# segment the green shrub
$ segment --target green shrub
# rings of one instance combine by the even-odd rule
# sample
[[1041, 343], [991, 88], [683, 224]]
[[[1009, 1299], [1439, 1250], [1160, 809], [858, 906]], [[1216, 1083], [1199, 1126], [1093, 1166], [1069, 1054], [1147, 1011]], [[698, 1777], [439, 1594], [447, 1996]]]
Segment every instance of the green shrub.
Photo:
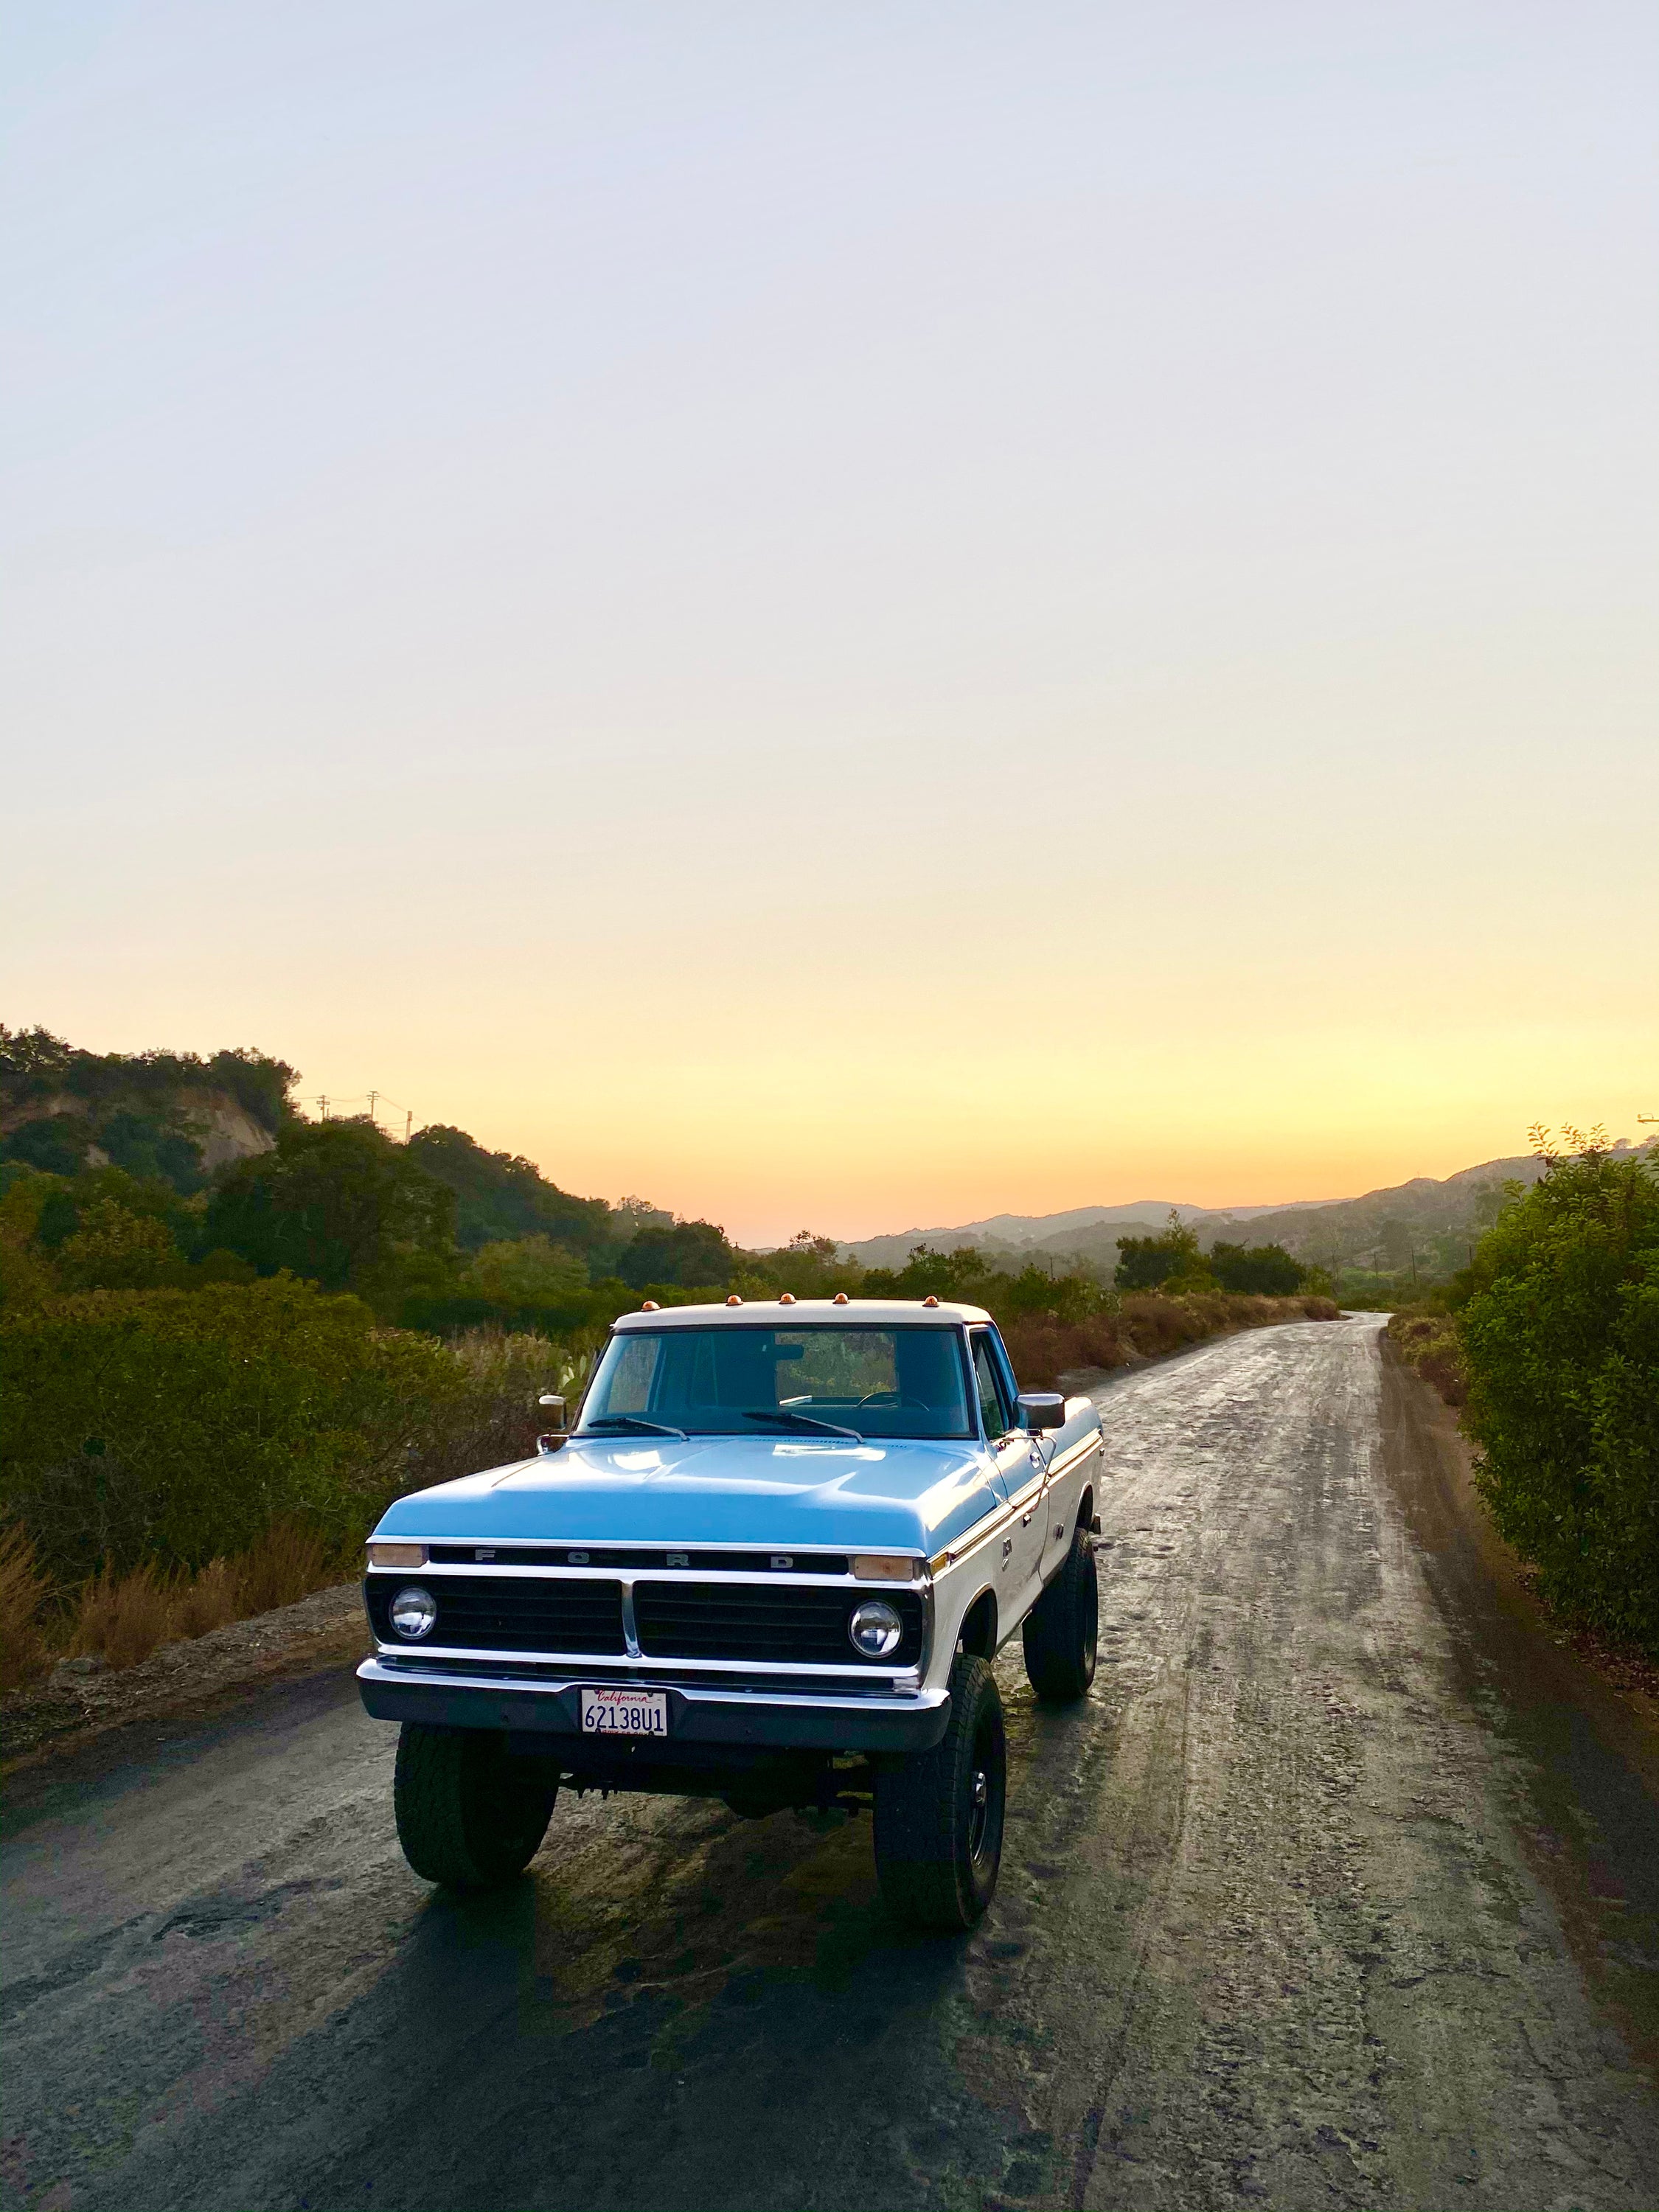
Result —
[[1659, 1650], [1659, 1185], [1647, 1166], [1589, 1151], [1582, 1158], [1553, 1159], [1541, 1180], [1507, 1206], [1476, 1255], [1474, 1291], [1460, 1316], [1469, 1391], [1464, 1425], [1482, 1451], [1477, 1480], [1501, 1532], [1539, 1570], [1542, 1594], [1564, 1611]]
[[362, 1303], [282, 1277], [254, 1284], [61, 1296], [7, 1316], [0, 1337], [0, 1518], [22, 1524], [54, 1582], [76, 1580], [104, 1564], [125, 1570], [148, 1558], [193, 1569], [257, 1545], [275, 1520], [298, 1516], [333, 1547], [355, 1545], [394, 1494], [520, 1456], [533, 1448], [538, 1389], [568, 1387], [580, 1358], [538, 1338], [494, 1336], [453, 1346], [379, 1327]]

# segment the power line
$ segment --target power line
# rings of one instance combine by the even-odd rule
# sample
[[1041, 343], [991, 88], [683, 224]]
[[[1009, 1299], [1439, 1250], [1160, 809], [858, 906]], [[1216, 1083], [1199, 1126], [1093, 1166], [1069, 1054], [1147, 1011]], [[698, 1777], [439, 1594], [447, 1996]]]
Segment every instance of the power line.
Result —
[[368, 1117], [373, 1125], [379, 1127], [376, 1114], [377, 1104], [383, 1103], [405, 1113], [405, 1130], [404, 1141], [408, 1142], [412, 1132], [412, 1110], [376, 1087], [363, 1093], [342, 1096], [336, 1094], [317, 1094], [310, 1100], [319, 1109], [319, 1118], [325, 1121], [331, 1118], [330, 1109], [366, 1103], [368, 1109]]

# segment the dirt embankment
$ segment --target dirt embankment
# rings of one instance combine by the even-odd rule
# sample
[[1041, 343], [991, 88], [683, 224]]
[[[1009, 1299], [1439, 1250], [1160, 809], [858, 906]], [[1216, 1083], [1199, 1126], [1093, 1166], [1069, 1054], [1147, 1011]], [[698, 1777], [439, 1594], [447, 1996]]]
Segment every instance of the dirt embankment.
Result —
[[131, 1722], [207, 1714], [272, 1679], [349, 1664], [368, 1651], [370, 1644], [357, 1583], [325, 1589], [291, 1604], [164, 1647], [136, 1667], [112, 1669], [89, 1656], [61, 1661], [44, 1682], [0, 1698], [0, 1769], [8, 1771]]

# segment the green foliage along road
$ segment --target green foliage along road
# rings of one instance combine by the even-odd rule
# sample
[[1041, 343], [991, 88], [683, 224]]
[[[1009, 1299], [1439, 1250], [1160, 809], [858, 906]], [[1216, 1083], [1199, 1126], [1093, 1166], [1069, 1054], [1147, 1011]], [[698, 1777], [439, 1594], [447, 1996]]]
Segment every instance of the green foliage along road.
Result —
[[[902, 1268], [866, 1270], [805, 1229], [775, 1253], [742, 1251], [716, 1224], [681, 1220], [635, 1198], [615, 1206], [566, 1194], [522, 1157], [489, 1151], [462, 1129], [440, 1124], [398, 1144], [366, 1118], [309, 1121], [294, 1109], [294, 1070], [261, 1054], [94, 1055], [35, 1030], [0, 1044], [0, 1521], [26, 1532], [39, 1570], [60, 1589], [102, 1569], [193, 1570], [251, 1548], [274, 1524], [302, 1523], [339, 1559], [397, 1492], [521, 1455], [532, 1447], [538, 1388], [576, 1389], [610, 1321], [647, 1296], [665, 1305], [721, 1297], [943, 1296], [986, 1306], [1002, 1322], [1023, 1379], [1045, 1386], [1072, 1368], [1115, 1365], [1236, 1328], [1334, 1309], [1305, 1302], [1229, 1296], [1185, 1231], [1164, 1240], [1176, 1261], [1155, 1277], [1168, 1294], [1128, 1299], [1087, 1274], [998, 1271], [979, 1250], [914, 1249]], [[214, 1133], [242, 1152], [209, 1168]]]
[[1548, 1156], [1547, 1171], [1528, 1192], [1514, 1195], [1477, 1249], [1458, 1322], [1468, 1397], [1463, 1424], [1482, 1453], [1478, 1482], [1501, 1532], [1539, 1571], [1542, 1594], [1562, 1610], [1659, 1651], [1659, 1179], [1648, 1162], [1611, 1159], [1594, 1141], [1576, 1140], [1577, 1157]]

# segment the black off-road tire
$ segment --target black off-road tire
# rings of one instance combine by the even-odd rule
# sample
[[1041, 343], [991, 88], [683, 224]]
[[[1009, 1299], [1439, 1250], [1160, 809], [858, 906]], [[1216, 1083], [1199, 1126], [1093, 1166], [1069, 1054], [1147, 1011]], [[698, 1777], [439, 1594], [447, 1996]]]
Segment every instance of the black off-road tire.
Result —
[[1032, 1687], [1041, 1699], [1055, 1702], [1073, 1702], [1086, 1695], [1096, 1673], [1098, 1625], [1098, 1586], [1095, 1561], [1088, 1532], [1079, 1524], [1061, 1569], [1028, 1615], [1022, 1629], [1025, 1668]]
[[526, 1868], [545, 1835], [557, 1793], [556, 1774], [541, 1762], [509, 1758], [503, 1735], [487, 1730], [453, 1730], [405, 1723], [401, 1729], [395, 1769], [394, 1802], [399, 1841], [410, 1866], [422, 1878], [463, 1894], [486, 1891], [509, 1882]]
[[1001, 1701], [988, 1663], [981, 1658], [959, 1654], [950, 1677], [951, 1717], [943, 1739], [932, 1751], [894, 1759], [876, 1773], [874, 1844], [880, 1891], [890, 1910], [913, 1926], [937, 1933], [958, 1934], [975, 1925], [992, 1899], [1000, 1868], [1006, 1799], [1006, 1744]]

